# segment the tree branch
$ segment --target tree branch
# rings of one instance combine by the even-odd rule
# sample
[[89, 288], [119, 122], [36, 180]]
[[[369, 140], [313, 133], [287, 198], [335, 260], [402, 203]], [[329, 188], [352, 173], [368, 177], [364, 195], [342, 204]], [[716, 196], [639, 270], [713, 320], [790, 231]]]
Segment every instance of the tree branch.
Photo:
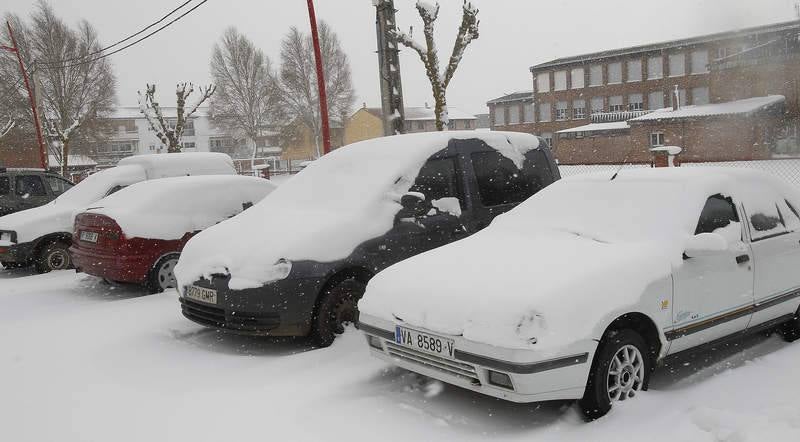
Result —
[[446, 71], [443, 81], [444, 88], [447, 88], [457, 69], [467, 47], [471, 42], [479, 37], [479, 20], [477, 20], [478, 9], [473, 7], [471, 3], [464, 0], [462, 21]]

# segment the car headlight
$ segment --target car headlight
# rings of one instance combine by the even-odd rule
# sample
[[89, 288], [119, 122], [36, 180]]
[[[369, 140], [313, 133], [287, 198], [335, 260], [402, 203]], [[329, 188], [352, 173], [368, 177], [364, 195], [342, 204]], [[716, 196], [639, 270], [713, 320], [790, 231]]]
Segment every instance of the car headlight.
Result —
[[12, 243], [16, 242], [16, 232], [12, 231], [0, 231], [0, 242], [3, 242]]

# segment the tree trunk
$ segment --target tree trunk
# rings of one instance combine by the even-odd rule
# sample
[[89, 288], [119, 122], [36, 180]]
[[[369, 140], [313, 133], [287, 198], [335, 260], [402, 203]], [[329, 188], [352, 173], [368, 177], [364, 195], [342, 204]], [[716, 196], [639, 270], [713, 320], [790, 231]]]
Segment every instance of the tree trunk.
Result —
[[435, 115], [435, 120], [437, 131], [443, 131], [447, 130], [447, 123], [445, 122], [443, 117], [445, 114], [447, 106], [445, 93], [442, 90], [440, 94], [434, 97], [435, 101], [435, 105], [434, 109]]
[[168, 148], [168, 153], [177, 153], [181, 152], [181, 147], [177, 139], [170, 139], [170, 142]]
[[61, 175], [65, 178], [69, 179], [68, 168], [69, 141], [68, 139], [62, 141], [61, 162]]

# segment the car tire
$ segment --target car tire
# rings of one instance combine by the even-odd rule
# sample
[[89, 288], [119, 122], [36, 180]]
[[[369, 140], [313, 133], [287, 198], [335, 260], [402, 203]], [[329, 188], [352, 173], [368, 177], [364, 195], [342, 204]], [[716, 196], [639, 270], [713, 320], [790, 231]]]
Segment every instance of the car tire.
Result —
[[315, 344], [321, 347], [326, 347], [331, 345], [337, 335], [344, 333], [344, 323], [357, 321], [358, 314], [357, 305], [366, 290], [366, 284], [354, 278], [347, 278], [326, 289], [323, 293], [312, 320], [312, 326], [311, 337]]
[[610, 411], [614, 402], [632, 399], [638, 393], [647, 389], [652, 367], [652, 363], [645, 340], [636, 332], [628, 329], [609, 331], [599, 345], [592, 364], [583, 398], [578, 402], [587, 421], [600, 418]]
[[71, 245], [64, 241], [53, 241], [43, 246], [35, 259], [35, 268], [38, 273], [42, 274], [57, 270], [64, 270], [72, 268], [72, 261], [68, 250]]
[[149, 272], [145, 286], [151, 294], [161, 293], [168, 289], [177, 287], [174, 275], [174, 268], [178, 261], [180, 256], [178, 253], [174, 253], [163, 256]]
[[798, 311], [793, 319], [783, 324], [781, 328], [781, 334], [784, 340], [791, 343], [800, 339], [800, 309]]

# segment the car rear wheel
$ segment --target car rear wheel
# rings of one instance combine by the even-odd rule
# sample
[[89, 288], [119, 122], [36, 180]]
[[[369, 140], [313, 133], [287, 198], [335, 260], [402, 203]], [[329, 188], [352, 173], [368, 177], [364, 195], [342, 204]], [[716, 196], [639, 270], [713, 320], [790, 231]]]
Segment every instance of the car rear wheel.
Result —
[[148, 276], [146, 286], [150, 293], [154, 294], [163, 292], [168, 289], [177, 287], [177, 283], [174, 274], [174, 269], [178, 262], [180, 255], [176, 253], [167, 255], [161, 258], [151, 270]]
[[35, 260], [35, 268], [38, 273], [46, 273], [57, 270], [65, 270], [72, 267], [72, 262], [68, 250], [70, 246], [66, 241], [55, 241], [44, 245]]
[[353, 324], [357, 319], [357, 303], [364, 293], [366, 285], [354, 278], [348, 278], [325, 290], [320, 301], [312, 321], [312, 338], [316, 344], [322, 347], [330, 346], [337, 335], [344, 333], [344, 325], [349, 322]]
[[589, 376], [584, 396], [579, 402], [585, 417], [590, 420], [598, 419], [608, 413], [614, 403], [631, 400], [642, 391], [647, 389], [651, 368], [651, 362], [644, 339], [633, 330], [626, 329], [609, 332], [601, 342], [596, 353]]
[[792, 342], [797, 341], [800, 337], [800, 308], [794, 318], [790, 321], [784, 324], [781, 329], [781, 334], [784, 339], [788, 342]]

